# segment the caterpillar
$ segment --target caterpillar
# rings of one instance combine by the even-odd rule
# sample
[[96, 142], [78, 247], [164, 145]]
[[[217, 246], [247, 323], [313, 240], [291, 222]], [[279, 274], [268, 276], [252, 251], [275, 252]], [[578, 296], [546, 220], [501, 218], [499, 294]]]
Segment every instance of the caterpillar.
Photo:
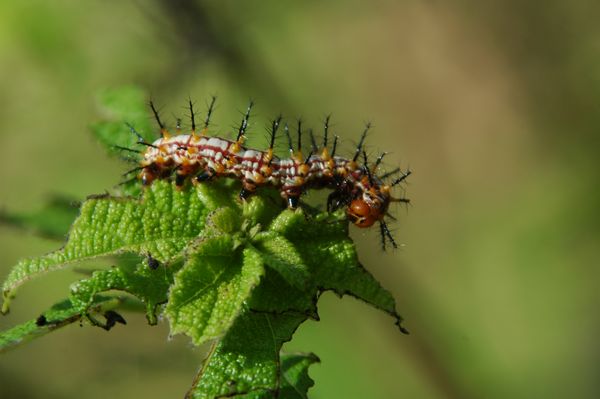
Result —
[[234, 140], [207, 136], [208, 130], [216, 99], [212, 97], [203, 128], [197, 132], [196, 118], [191, 100], [189, 106], [191, 125], [191, 134], [181, 134], [180, 120], [176, 121], [178, 134], [172, 135], [167, 129], [153, 103], [149, 104], [160, 129], [161, 137], [149, 144], [130, 124], [129, 128], [137, 137], [137, 143], [146, 147], [145, 152], [127, 148], [122, 149], [137, 152], [143, 155], [135, 179], [140, 179], [143, 185], [148, 185], [157, 179], [174, 177], [176, 186], [180, 187], [189, 179], [195, 184], [207, 182], [215, 178], [224, 177], [239, 179], [243, 185], [239, 197], [244, 201], [261, 186], [270, 186], [279, 190], [288, 207], [293, 209], [298, 206], [301, 195], [307, 190], [324, 188], [332, 190], [327, 199], [327, 211], [332, 212], [345, 206], [348, 220], [359, 228], [367, 228], [379, 222], [382, 247], [385, 251], [387, 240], [396, 249], [397, 245], [385, 220], [386, 216], [394, 218], [387, 212], [391, 202], [410, 203], [408, 198], [394, 198], [391, 193], [392, 188], [404, 181], [412, 172], [398, 168], [379, 176], [378, 171], [386, 152], [382, 153], [373, 164], [369, 166], [364, 146], [364, 142], [371, 125], [367, 123], [351, 159], [336, 155], [338, 136], [334, 137], [330, 150], [328, 143], [330, 116], [326, 118], [324, 124], [323, 145], [319, 147], [310, 129], [311, 149], [307, 156], [303, 157], [302, 146], [303, 127], [300, 119], [297, 124], [297, 144], [294, 150], [288, 123], [284, 124], [283, 129], [287, 138], [290, 158], [279, 158], [274, 153], [275, 140], [282, 123], [281, 115], [273, 120], [270, 129], [270, 146], [264, 151], [244, 147], [253, 102], [249, 103]]

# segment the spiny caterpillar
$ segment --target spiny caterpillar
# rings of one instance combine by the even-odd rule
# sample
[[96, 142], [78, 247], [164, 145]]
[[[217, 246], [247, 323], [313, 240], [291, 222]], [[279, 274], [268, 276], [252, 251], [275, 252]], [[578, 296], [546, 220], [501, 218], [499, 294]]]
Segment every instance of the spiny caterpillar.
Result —
[[[282, 123], [281, 115], [271, 122], [269, 148], [265, 151], [245, 148], [244, 144], [253, 102], [249, 104], [237, 132], [237, 138], [233, 140], [207, 136], [210, 119], [214, 109], [216, 98], [212, 97], [203, 128], [198, 132], [192, 101], [189, 102], [191, 125], [191, 134], [181, 134], [181, 124], [177, 122], [177, 135], [172, 135], [161, 120], [154, 104], [150, 101], [150, 106], [160, 129], [161, 137], [150, 144], [129, 124], [130, 131], [138, 137], [138, 144], [148, 147], [143, 151], [120, 147], [122, 149], [143, 154], [140, 166], [132, 171], [140, 171], [137, 177], [146, 186], [155, 180], [174, 176], [176, 185], [181, 187], [189, 177], [193, 184], [206, 182], [219, 177], [238, 178], [243, 184], [239, 197], [244, 200], [262, 186], [270, 186], [278, 189], [290, 209], [298, 207], [300, 196], [307, 190], [313, 188], [325, 188], [333, 190], [327, 198], [327, 209], [329, 213], [345, 206], [348, 219], [357, 226], [363, 228], [372, 226], [375, 222], [379, 222], [382, 246], [385, 251], [387, 239], [395, 249], [398, 247], [384, 219], [385, 215], [392, 218], [387, 211], [391, 202], [409, 203], [409, 199], [392, 197], [391, 188], [403, 182], [411, 173], [410, 169], [404, 172], [397, 168], [378, 177], [377, 172], [386, 153], [382, 153], [370, 167], [364, 149], [364, 143], [370, 124], [366, 125], [351, 159], [336, 155], [338, 137], [335, 136], [330, 150], [328, 146], [329, 117], [325, 118], [324, 126], [323, 145], [319, 148], [310, 129], [311, 150], [305, 158], [302, 152], [302, 139], [303, 129], [301, 119], [297, 125], [297, 145], [294, 151], [289, 127], [286, 123], [283, 128], [288, 141], [290, 158], [280, 158], [273, 154], [277, 133]], [[361, 155], [364, 163], [359, 165]], [[399, 174], [396, 178], [386, 183], [390, 179]]]

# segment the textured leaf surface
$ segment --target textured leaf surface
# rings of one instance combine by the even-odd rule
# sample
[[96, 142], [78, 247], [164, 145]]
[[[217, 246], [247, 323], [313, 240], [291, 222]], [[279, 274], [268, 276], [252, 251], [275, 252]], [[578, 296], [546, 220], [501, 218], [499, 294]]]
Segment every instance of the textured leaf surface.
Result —
[[253, 289], [259, 282], [264, 272], [263, 261], [259, 253], [249, 247], [236, 250], [234, 239], [226, 234], [203, 239], [193, 253], [189, 255], [183, 267], [175, 276], [175, 283], [170, 292], [166, 313], [170, 321], [172, 333], [186, 333], [198, 345], [208, 340], [222, 336], [232, 324], [242, 309], [243, 304], [249, 297]]
[[249, 308], [254, 310], [274, 313], [295, 312], [301, 313], [314, 319], [318, 319], [316, 304], [318, 291], [316, 287], [308, 290], [302, 290], [291, 285], [275, 270], [267, 267], [264, 275], [259, 286], [254, 290], [253, 294], [248, 303]]
[[259, 234], [254, 238], [253, 243], [260, 252], [264, 259], [266, 264], [275, 270], [292, 286], [302, 289], [307, 289], [310, 276], [309, 271], [300, 255], [292, 244], [284, 237], [271, 232]]
[[[3, 286], [4, 298], [3, 311], [7, 310], [9, 298], [17, 287], [27, 280], [49, 271], [57, 269], [71, 262], [128, 251], [140, 254], [149, 253], [161, 262], [167, 261], [179, 254], [189, 240], [197, 236], [203, 228], [206, 216], [210, 210], [201, 200], [195, 189], [177, 190], [174, 185], [164, 181], [157, 181], [144, 192], [142, 199], [102, 197], [88, 199], [83, 203], [80, 215], [71, 228], [68, 241], [62, 249], [42, 257], [22, 260], [12, 269]], [[203, 192], [218, 192], [220, 189], [218, 185], [203, 188]]]
[[152, 325], [157, 324], [157, 309], [158, 305], [166, 302], [169, 288], [173, 282], [173, 274], [177, 269], [175, 265], [171, 265], [160, 267], [154, 270], [145, 263], [135, 264], [122, 262], [119, 265], [106, 270], [95, 271], [90, 278], [79, 281], [71, 285], [71, 301], [74, 307], [81, 313], [87, 313], [94, 302], [97, 294], [111, 290], [118, 290], [127, 292], [135, 296], [145, 304], [148, 322]]
[[249, 395], [241, 397], [273, 397], [281, 389], [280, 378], [281, 368], [279, 354], [282, 344], [290, 340], [298, 325], [304, 320], [306, 316], [293, 314], [277, 315], [262, 313], [247, 312], [238, 318], [225, 337], [214, 346], [187, 397], [194, 398], [234, 397], [238, 395]]
[[301, 257], [310, 270], [316, 285], [322, 290], [331, 290], [340, 295], [351, 295], [372, 305], [386, 312], [395, 318], [397, 324], [403, 332], [407, 332], [401, 326], [402, 317], [396, 311], [394, 298], [359, 262], [353, 243], [347, 234], [347, 223], [342, 214], [333, 215], [321, 214], [313, 219], [308, 219], [299, 212], [284, 211], [270, 224], [270, 231], [281, 234], [294, 244]]

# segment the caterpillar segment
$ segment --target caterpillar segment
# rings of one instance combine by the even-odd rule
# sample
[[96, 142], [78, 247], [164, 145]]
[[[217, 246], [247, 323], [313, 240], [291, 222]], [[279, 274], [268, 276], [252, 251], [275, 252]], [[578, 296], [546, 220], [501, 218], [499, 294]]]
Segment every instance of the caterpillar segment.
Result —
[[[410, 202], [405, 198], [394, 198], [391, 193], [392, 188], [406, 179], [412, 172], [398, 169], [378, 177], [377, 173], [385, 153], [381, 154], [370, 167], [363, 149], [366, 136], [371, 125], [367, 123], [354, 154], [351, 159], [336, 155], [338, 136], [334, 136], [332, 149], [327, 148], [327, 134], [330, 129], [329, 116], [325, 119], [323, 148], [318, 149], [312, 130], [308, 130], [312, 149], [307, 157], [303, 159], [301, 146], [302, 122], [298, 121], [298, 147], [294, 151], [287, 123], [283, 128], [288, 140], [290, 158], [281, 158], [274, 154], [275, 139], [282, 120], [281, 116], [273, 120], [270, 129], [270, 145], [266, 151], [246, 148], [244, 142], [253, 103], [249, 104], [239, 127], [236, 140], [208, 136], [207, 131], [215, 100], [213, 96], [203, 129], [197, 134], [192, 103], [189, 103], [192, 120], [192, 134], [170, 135], [152, 103], [151, 107], [161, 131], [161, 137], [151, 143], [143, 142], [140, 135], [131, 127], [130, 128], [139, 138], [139, 143], [145, 146], [138, 176], [144, 185], [149, 185], [155, 180], [174, 176], [177, 187], [189, 180], [194, 184], [200, 184], [216, 178], [225, 177], [238, 179], [242, 182], [241, 199], [246, 199], [261, 187], [269, 186], [278, 189], [289, 208], [296, 208], [303, 193], [308, 190], [324, 188], [332, 190], [327, 199], [327, 210], [334, 211], [345, 206], [348, 220], [359, 228], [368, 228], [379, 222], [383, 249], [388, 241], [393, 247], [397, 246], [384, 219], [392, 202]], [[390, 183], [385, 181], [397, 173], [401, 174]], [[363, 153], [364, 163], [359, 165], [359, 157]]]

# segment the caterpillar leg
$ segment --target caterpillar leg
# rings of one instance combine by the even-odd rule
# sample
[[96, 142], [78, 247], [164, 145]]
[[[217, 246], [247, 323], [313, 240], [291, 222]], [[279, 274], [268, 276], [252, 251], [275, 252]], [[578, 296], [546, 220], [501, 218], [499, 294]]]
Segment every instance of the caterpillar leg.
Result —
[[288, 208], [292, 209], [296, 209], [298, 207], [300, 196], [288, 196], [287, 199]]
[[175, 183], [177, 188], [181, 188], [184, 184], [187, 176], [182, 174], [176, 174], [175, 179]]
[[345, 192], [336, 190], [332, 192], [328, 195], [327, 202], [327, 211], [331, 213], [335, 211], [344, 206], [348, 205], [349, 199], [348, 201], [348, 196]]
[[239, 194], [239, 198], [243, 201], [247, 200], [256, 190], [256, 185], [248, 181], [243, 181], [243, 186]]
[[296, 209], [299, 204], [299, 200], [302, 193], [301, 189], [298, 187], [288, 187], [281, 191], [281, 197], [285, 200], [287, 204], [289, 209]]
[[240, 199], [244, 201], [248, 199], [254, 192], [245, 188], [243, 188], [240, 190], [239, 197]]
[[147, 167], [143, 168], [143, 169], [140, 175], [141, 180], [143, 185], [146, 186], [150, 185], [154, 180], [158, 177], [156, 171], [152, 164]]
[[210, 180], [214, 177], [215, 173], [215, 172], [209, 169], [210, 170], [205, 170], [198, 174], [194, 179], [196, 183], [200, 183], [205, 182]]
[[340, 207], [339, 197], [339, 193], [338, 193], [334, 191], [329, 194], [327, 198], [327, 211], [331, 213]]

